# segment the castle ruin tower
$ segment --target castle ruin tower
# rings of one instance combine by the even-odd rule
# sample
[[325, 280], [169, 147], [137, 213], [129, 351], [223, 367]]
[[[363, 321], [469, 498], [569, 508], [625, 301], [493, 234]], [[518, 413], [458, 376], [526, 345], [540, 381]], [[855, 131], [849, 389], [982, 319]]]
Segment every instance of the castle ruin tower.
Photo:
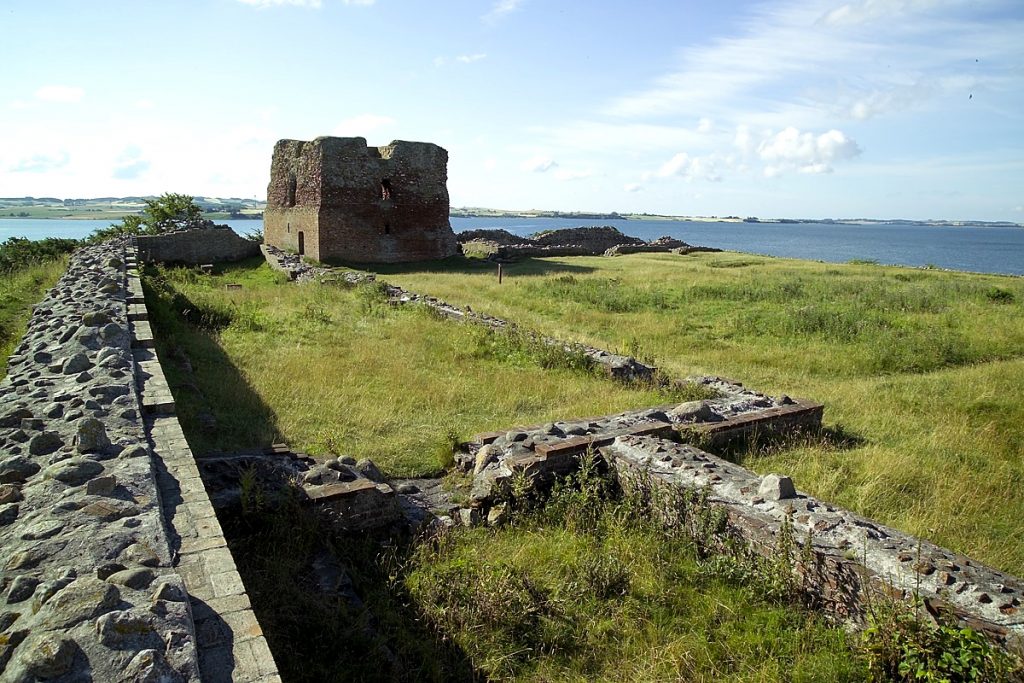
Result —
[[447, 189], [447, 150], [431, 143], [395, 141], [383, 147], [369, 147], [364, 138], [319, 137], [311, 141], [279, 140], [274, 148], [264, 221], [265, 243], [318, 260], [360, 263], [392, 263], [439, 259], [458, 253], [458, 244], [449, 222], [449, 197]]

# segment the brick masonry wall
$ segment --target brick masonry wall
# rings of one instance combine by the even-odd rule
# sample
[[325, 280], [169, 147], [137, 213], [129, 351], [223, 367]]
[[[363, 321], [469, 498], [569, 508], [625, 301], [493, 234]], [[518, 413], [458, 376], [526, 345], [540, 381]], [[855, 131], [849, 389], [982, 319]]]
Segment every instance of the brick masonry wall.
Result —
[[[601, 451], [625, 486], [638, 479], [659, 487], [709, 491], [709, 505], [725, 510], [731, 531], [764, 556], [779, 556], [782, 531], [788, 524], [794, 539], [794, 568], [804, 587], [825, 612], [843, 618], [862, 619], [872, 603], [889, 596], [908, 600], [916, 593], [931, 614], [946, 612], [1018, 654], [1024, 651], [1024, 615], [1021, 610], [1024, 581], [975, 562], [969, 558], [816, 499], [781, 484], [777, 475], [759, 475], [694, 447], [647, 436], [621, 436]], [[808, 546], [809, 553], [800, 552], [800, 546]]]
[[447, 152], [434, 144], [398, 141], [381, 148], [368, 147], [364, 138], [338, 138], [326, 137], [307, 142], [282, 139], [275, 147], [265, 215], [265, 237], [267, 244], [283, 249], [299, 251], [297, 232], [303, 232], [303, 253], [313, 259], [352, 262], [401, 262], [443, 258], [457, 253], [458, 245], [448, 220]]

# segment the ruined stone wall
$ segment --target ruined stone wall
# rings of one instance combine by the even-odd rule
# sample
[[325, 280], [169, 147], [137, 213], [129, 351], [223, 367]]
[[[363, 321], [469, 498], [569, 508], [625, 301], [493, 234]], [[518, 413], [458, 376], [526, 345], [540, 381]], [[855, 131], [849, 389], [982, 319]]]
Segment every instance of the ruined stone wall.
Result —
[[458, 245], [448, 220], [447, 151], [430, 143], [395, 141], [381, 148], [367, 147], [365, 139], [324, 137], [308, 142], [282, 140], [275, 147], [265, 215], [265, 239], [268, 245], [300, 252], [314, 259], [353, 262], [400, 262], [443, 258], [457, 253]]
[[207, 229], [198, 229], [148, 236], [139, 236], [137, 240], [139, 255], [142, 260], [148, 262], [167, 262], [197, 265], [228, 261], [235, 261], [260, 255], [259, 244], [241, 237], [228, 227]]
[[720, 251], [716, 249], [691, 246], [680, 240], [664, 236], [650, 242], [624, 234], [612, 226], [596, 226], [565, 229], [539, 233], [529, 237], [518, 237], [505, 230], [472, 230], [459, 233], [458, 238], [462, 246], [489, 253], [491, 259], [514, 259], [530, 257], [591, 256], [603, 255], [612, 256], [636, 253], [648, 253], [671, 252], [683, 254], [699, 251]]
[[173, 400], [154, 352], [133, 246], [125, 239], [76, 250], [64, 276], [35, 308], [25, 336], [8, 361], [9, 374], [0, 385], [0, 681], [241, 681], [280, 682], [274, 660], [253, 614], [185, 439], [173, 414]]
[[[827, 614], [857, 620], [863, 619], [872, 604], [889, 597], [909, 600], [917, 595], [930, 615], [947, 614], [1018, 654], [1024, 653], [1024, 581], [985, 566], [959, 554], [829, 504], [797, 491], [787, 476], [759, 475], [694, 447], [652, 437], [626, 435], [601, 450], [627, 488], [632, 480], [647, 481], [661, 488], [709, 492], [708, 505], [726, 512], [730, 531], [746, 541], [753, 550], [770, 558], [789, 553], [803, 588]], [[792, 547], [784, 547], [788, 534]]]
[[24, 339], [9, 360], [9, 374], [0, 386], [0, 677], [3, 681], [58, 680], [199, 680], [195, 635], [184, 583], [173, 567], [133, 375], [126, 303], [124, 245], [108, 243], [79, 250], [72, 257], [67, 272], [35, 310]]

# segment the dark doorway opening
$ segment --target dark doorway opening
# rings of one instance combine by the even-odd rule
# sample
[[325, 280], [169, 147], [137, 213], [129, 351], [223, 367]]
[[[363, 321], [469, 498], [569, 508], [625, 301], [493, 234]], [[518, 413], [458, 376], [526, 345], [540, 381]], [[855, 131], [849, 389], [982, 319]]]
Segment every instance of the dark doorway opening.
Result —
[[391, 231], [390, 224], [391, 223], [385, 222], [384, 227], [384, 233], [389, 235]]
[[301, 257], [305, 252], [304, 243], [304, 232], [299, 230], [298, 235], [298, 253]]
[[389, 179], [386, 178], [381, 180], [381, 199], [386, 201], [392, 199], [392, 189], [391, 184]]

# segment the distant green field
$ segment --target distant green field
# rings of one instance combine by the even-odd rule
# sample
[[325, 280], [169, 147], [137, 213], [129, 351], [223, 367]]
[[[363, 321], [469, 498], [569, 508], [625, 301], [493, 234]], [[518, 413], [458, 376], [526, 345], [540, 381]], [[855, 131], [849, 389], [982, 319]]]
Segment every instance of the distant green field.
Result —
[[126, 206], [98, 206], [76, 207], [50, 206], [0, 206], [0, 219], [9, 218], [56, 219], [71, 219], [120, 220], [123, 216], [140, 212], [142, 208], [141, 203], [137, 208]]

